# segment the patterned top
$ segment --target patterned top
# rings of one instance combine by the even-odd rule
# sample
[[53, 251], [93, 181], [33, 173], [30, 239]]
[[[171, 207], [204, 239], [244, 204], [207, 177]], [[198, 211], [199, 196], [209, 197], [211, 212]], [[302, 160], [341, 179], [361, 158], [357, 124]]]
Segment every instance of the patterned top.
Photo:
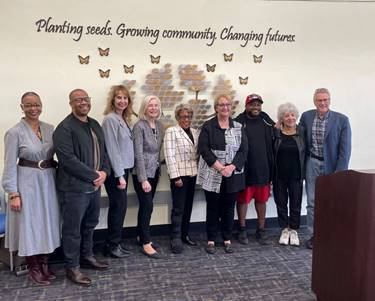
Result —
[[[233, 127], [224, 130], [225, 144], [225, 150], [211, 149], [212, 153], [216, 156], [216, 160], [218, 160], [221, 164], [226, 165], [232, 164], [237, 152], [240, 148], [242, 140], [242, 128], [241, 124], [237, 122], [233, 122]], [[219, 193], [222, 180], [222, 174], [214, 168], [209, 166], [202, 156], [199, 161], [198, 169], [198, 173], [197, 184], [202, 186], [203, 190]], [[243, 165], [240, 170], [235, 170], [233, 174], [240, 174], [244, 172]]]
[[[184, 129], [177, 125], [167, 129], [165, 134], [164, 141], [164, 151], [166, 163], [167, 168], [170, 179], [174, 179], [178, 178], [182, 176], [195, 176], [197, 173], [197, 163], [198, 159], [197, 152], [197, 147], [191, 139]], [[191, 133], [194, 141], [197, 141], [197, 132], [195, 129], [191, 129]]]
[[312, 127], [312, 145], [310, 151], [310, 153], [323, 158], [324, 157], [323, 152], [323, 150], [324, 138], [328, 122], [329, 114], [329, 110], [321, 119], [318, 115], [318, 113], [315, 115]]

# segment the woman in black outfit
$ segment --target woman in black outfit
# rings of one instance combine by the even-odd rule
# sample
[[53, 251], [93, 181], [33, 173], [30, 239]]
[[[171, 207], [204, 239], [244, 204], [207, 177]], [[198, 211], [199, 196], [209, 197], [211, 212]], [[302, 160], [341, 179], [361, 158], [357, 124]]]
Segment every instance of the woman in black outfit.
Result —
[[[278, 111], [278, 117], [281, 127], [276, 133], [274, 148], [275, 148], [275, 166], [276, 170], [273, 185], [274, 198], [277, 206], [278, 218], [279, 226], [283, 229], [279, 241], [280, 244], [287, 245], [299, 246], [298, 230], [300, 225], [300, 219], [304, 173], [305, 144], [304, 137], [303, 128], [296, 124], [299, 114], [297, 108], [292, 103], [286, 103], [279, 106]], [[288, 214], [288, 197], [289, 199], [289, 217]]]

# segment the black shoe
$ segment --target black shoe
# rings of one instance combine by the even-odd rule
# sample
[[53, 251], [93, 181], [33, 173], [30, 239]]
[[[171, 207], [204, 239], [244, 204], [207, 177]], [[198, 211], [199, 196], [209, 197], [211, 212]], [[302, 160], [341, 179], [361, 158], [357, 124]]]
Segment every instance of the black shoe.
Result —
[[246, 229], [242, 229], [239, 231], [238, 238], [239, 243], [246, 245], [250, 242], [249, 241], [247, 235], [247, 231]]
[[133, 253], [126, 251], [125, 251], [119, 246], [121, 245], [116, 245], [118, 246], [111, 247], [108, 252], [109, 255], [114, 258], [122, 258], [130, 256]]
[[265, 229], [257, 228], [256, 232], [255, 233], [255, 237], [259, 244], [264, 245], [268, 245], [266, 233]]
[[230, 243], [224, 243], [224, 251], [227, 253], [233, 253], [234, 251], [232, 247], [232, 244]]
[[215, 254], [216, 252], [216, 248], [214, 244], [207, 244], [207, 247], [206, 245], [205, 249], [208, 254]]
[[93, 255], [92, 257], [90, 257], [82, 258], [80, 262], [81, 267], [84, 268], [98, 270], [104, 270], [109, 268], [109, 265], [106, 263], [98, 261]]
[[182, 253], [183, 249], [183, 248], [181, 240], [174, 238], [172, 238], [171, 241], [171, 249], [172, 253], [177, 254], [178, 254]]
[[123, 242], [122, 241], [119, 245], [120, 248], [124, 254], [132, 255], [133, 254], [130, 248]]
[[91, 283], [91, 279], [82, 273], [80, 272], [79, 268], [72, 268], [70, 269], [66, 269], [66, 275], [68, 279], [74, 283], [84, 286], [90, 286], [92, 282]]
[[306, 241], [306, 248], [309, 249], [313, 249], [313, 237], [314, 239], [313, 235], [311, 238]]
[[182, 242], [183, 242], [188, 245], [191, 246], [197, 246], [197, 243], [193, 240], [187, 235], [182, 237]]
[[150, 258], [155, 259], [160, 259], [164, 257], [159, 253], [158, 252], [152, 253], [150, 254], [146, 252], [143, 248], [142, 246], [141, 249], [141, 253]]

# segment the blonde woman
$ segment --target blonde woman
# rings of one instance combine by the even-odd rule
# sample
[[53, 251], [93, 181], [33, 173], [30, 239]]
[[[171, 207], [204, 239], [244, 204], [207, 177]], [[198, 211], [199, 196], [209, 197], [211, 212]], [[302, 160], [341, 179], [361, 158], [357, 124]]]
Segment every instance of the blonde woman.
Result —
[[134, 165], [134, 153], [132, 131], [130, 127], [130, 123], [132, 114], [132, 101], [128, 89], [122, 85], [116, 85], [111, 87], [107, 101], [107, 105], [104, 112], [105, 117], [102, 124], [108, 156], [111, 164], [112, 170], [105, 182], [105, 186], [109, 200], [109, 205], [107, 223], [107, 232], [106, 245], [104, 251], [105, 254], [115, 258], [121, 258], [132, 254], [122, 241], [122, 231], [127, 208], [127, 184], [129, 174]]
[[139, 114], [139, 119], [133, 128], [135, 161], [135, 167], [133, 171], [133, 183], [139, 202], [137, 230], [142, 253], [151, 258], [156, 259], [162, 257], [156, 250], [155, 244], [152, 244], [150, 234], [150, 222], [153, 209], [153, 201], [159, 177], [160, 155], [161, 147], [164, 135], [164, 128], [160, 121], [158, 120], [161, 114], [161, 103], [157, 96], [151, 95], [145, 97], [140, 105]]

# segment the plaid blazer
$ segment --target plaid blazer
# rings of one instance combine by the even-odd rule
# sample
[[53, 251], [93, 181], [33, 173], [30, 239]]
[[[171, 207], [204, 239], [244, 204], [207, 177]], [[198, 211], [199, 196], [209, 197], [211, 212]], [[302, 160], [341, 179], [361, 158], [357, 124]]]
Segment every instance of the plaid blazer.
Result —
[[198, 158], [196, 145], [198, 141], [198, 135], [196, 130], [191, 128], [191, 130], [194, 140], [194, 144], [184, 130], [178, 125], [166, 129], [164, 140], [164, 151], [167, 169], [170, 179], [174, 179], [183, 176], [195, 176], [197, 173], [197, 162]]

